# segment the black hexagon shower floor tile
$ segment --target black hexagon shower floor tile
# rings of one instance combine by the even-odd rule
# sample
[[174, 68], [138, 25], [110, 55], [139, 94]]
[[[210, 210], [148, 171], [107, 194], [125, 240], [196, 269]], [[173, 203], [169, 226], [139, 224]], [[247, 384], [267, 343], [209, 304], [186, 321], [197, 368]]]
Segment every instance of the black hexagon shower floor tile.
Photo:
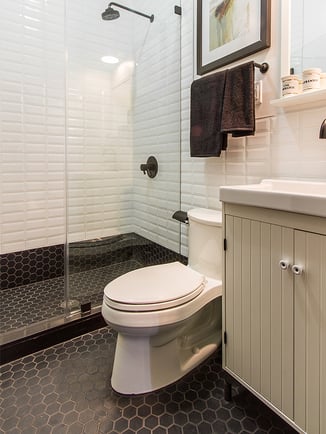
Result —
[[1, 367], [2, 388], [0, 414], [0, 434], [7, 434], [67, 434], [106, 434], [111, 433], [122, 434], [157, 434], [260, 433], [279, 434], [296, 432], [256, 398], [240, 386], [235, 384], [233, 402], [226, 402], [223, 398], [224, 373], [221, 368], [221, 354], [217, 353], [181, 380], [160, 390], [139, 396], [121, 396], [114, 392], [110, 385], [110, 375], [112, 368], [116, 336], [114, 332], [105, 328], [86, 334], [7, 364]]
[[[32, 283], [18, 287], [2, 290], [1, 295], [0, 313], [1, 317], [0, 329], [0, 333], [3, 333], [56, 317], [64, 314], [64, 277], [57, 277], [50, 279]], [[119, 276], [142, 266], [140, 262], [133, 260], [129, 260], [102, 267], [74, 273], [69, 276], [70, 295], [72, 299], [77, 298], [76, 308], [79, 309], [80, 304], [86, 302], [91, 302], [93, 306], [101, 306], [103, 298], [103, 290], [107, 283]]]

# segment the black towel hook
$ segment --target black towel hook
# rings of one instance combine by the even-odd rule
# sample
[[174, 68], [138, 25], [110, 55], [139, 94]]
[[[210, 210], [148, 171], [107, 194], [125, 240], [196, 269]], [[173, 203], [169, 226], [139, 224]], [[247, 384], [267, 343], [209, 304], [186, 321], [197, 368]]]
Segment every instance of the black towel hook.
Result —
[[266, 62], [264, 62], [261, 64], [255, 62], [254, 65], [255, 67], [259, 69], [262, 74], [263, 72], [263, 74], [267, 72], [269, 68], [269, 64]]

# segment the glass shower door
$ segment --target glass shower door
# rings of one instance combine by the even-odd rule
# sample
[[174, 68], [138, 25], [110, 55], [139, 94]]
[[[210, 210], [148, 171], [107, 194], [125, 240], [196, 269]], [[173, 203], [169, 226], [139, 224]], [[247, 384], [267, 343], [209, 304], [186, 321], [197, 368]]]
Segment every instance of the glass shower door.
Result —
[[[154, 20], [120, 9], [120, 18], [113, 21], [103, 21], [101, 15], [108, 4], [101, 1], [59, 0], [45, 3], [3, 0], [0, 20], [1, 46], [0, 88], [1, 104], [0, 110], [1, 178], [3, 187], [1, 193], [1, 316], [2, 320], [1, 343], [6, 343], [61, 325], [78, 317], [80, 309], [98, 311], [101, 304], [104, 286], [112, 279], [130, 270], [147, 265], [178, 259], [180, 247], [179, 224], [170, 217], [180, 206], [180, 18], [174, 11], [176, 2], [144, 0], [137, 2], [137, 10], [154, 16]], [[158, 175], [151, 179], [139, 169], [151, 155], [158, 160]], [[134, 2], [125, 0], [123, 5], [134, 8]]]
[[[180, 19], [174, 10], [175, 2], [141, 1], [137, 3], [137, 10], [149, 16], [154, 15], [153, 22], [147, 18], [120, 8], [120, 19], [104, 21], [101, 16], [106, 6], [102, 1], [84, 2], [80, 8], [80, 1], [70, 0], [66, 5], [66, 29], [67, 63], [66, 93], [67, 117], [66, 138], [67, 142], [68, 244], [68, 304], [72, 312], [86, 310], [98, 311], [102, 301], [104, 287], [108, 282], [122, 274], [145, 265], [176, 260], [180, 250], [180, 225], [172, 219], [172, 213], [180, 207]], [[158, 162], [158, 175], [154, 178], [150, 178], [140, 170], [140, 165], [146, 163], [149, 156], [155, 156]], [[134, 1], [124, 1], [123, 6], [134, 8]]]
[[34, 2], [3, 0], [1, 4], [0, 27], [0, 175], [1, 179], [0, 238], [1, 343], [5, 344], [41, 331], [53, 326], [59, 318], [64, 319], [64, 249], [66, 229], [65, 224], [65, 85], [64, 0], [53, 2]]

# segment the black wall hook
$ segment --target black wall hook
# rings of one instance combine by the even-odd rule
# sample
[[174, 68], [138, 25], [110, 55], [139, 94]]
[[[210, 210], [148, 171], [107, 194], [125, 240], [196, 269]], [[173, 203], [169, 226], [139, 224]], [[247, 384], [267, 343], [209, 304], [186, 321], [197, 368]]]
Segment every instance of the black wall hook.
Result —
[[259, 69], [262, 74], [263, 72], [263, 74], [267, 72], [269, 68], [269, 64], [266, 62], [264, 62], [261, 64], [255, 62], [254, 65], [255, 67]]

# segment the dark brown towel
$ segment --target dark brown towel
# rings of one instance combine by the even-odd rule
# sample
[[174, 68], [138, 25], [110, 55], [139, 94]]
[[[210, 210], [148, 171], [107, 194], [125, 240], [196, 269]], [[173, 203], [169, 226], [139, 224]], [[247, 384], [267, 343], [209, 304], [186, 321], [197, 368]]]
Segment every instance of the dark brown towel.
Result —
[[254, 61], [249, 62], [228, 70], [225, 87], [223, 109], [221, 125], [221, 132], [228, 133], [232, 133], [232, 136], [238, 137], [255, 134], [255, 108], [254, 85]]
[[226, 71], [223, 71], [207, 76], [193, 82], [191, 86], [191, 120], [190, 143], [190, 151], [191, 157], [216, 157], [220, 156], [222, 150], [226, 149], [227, 141], [226, 143], [227, 135], [220, 132], [222, 115], [223, 104], [225, 83]]

